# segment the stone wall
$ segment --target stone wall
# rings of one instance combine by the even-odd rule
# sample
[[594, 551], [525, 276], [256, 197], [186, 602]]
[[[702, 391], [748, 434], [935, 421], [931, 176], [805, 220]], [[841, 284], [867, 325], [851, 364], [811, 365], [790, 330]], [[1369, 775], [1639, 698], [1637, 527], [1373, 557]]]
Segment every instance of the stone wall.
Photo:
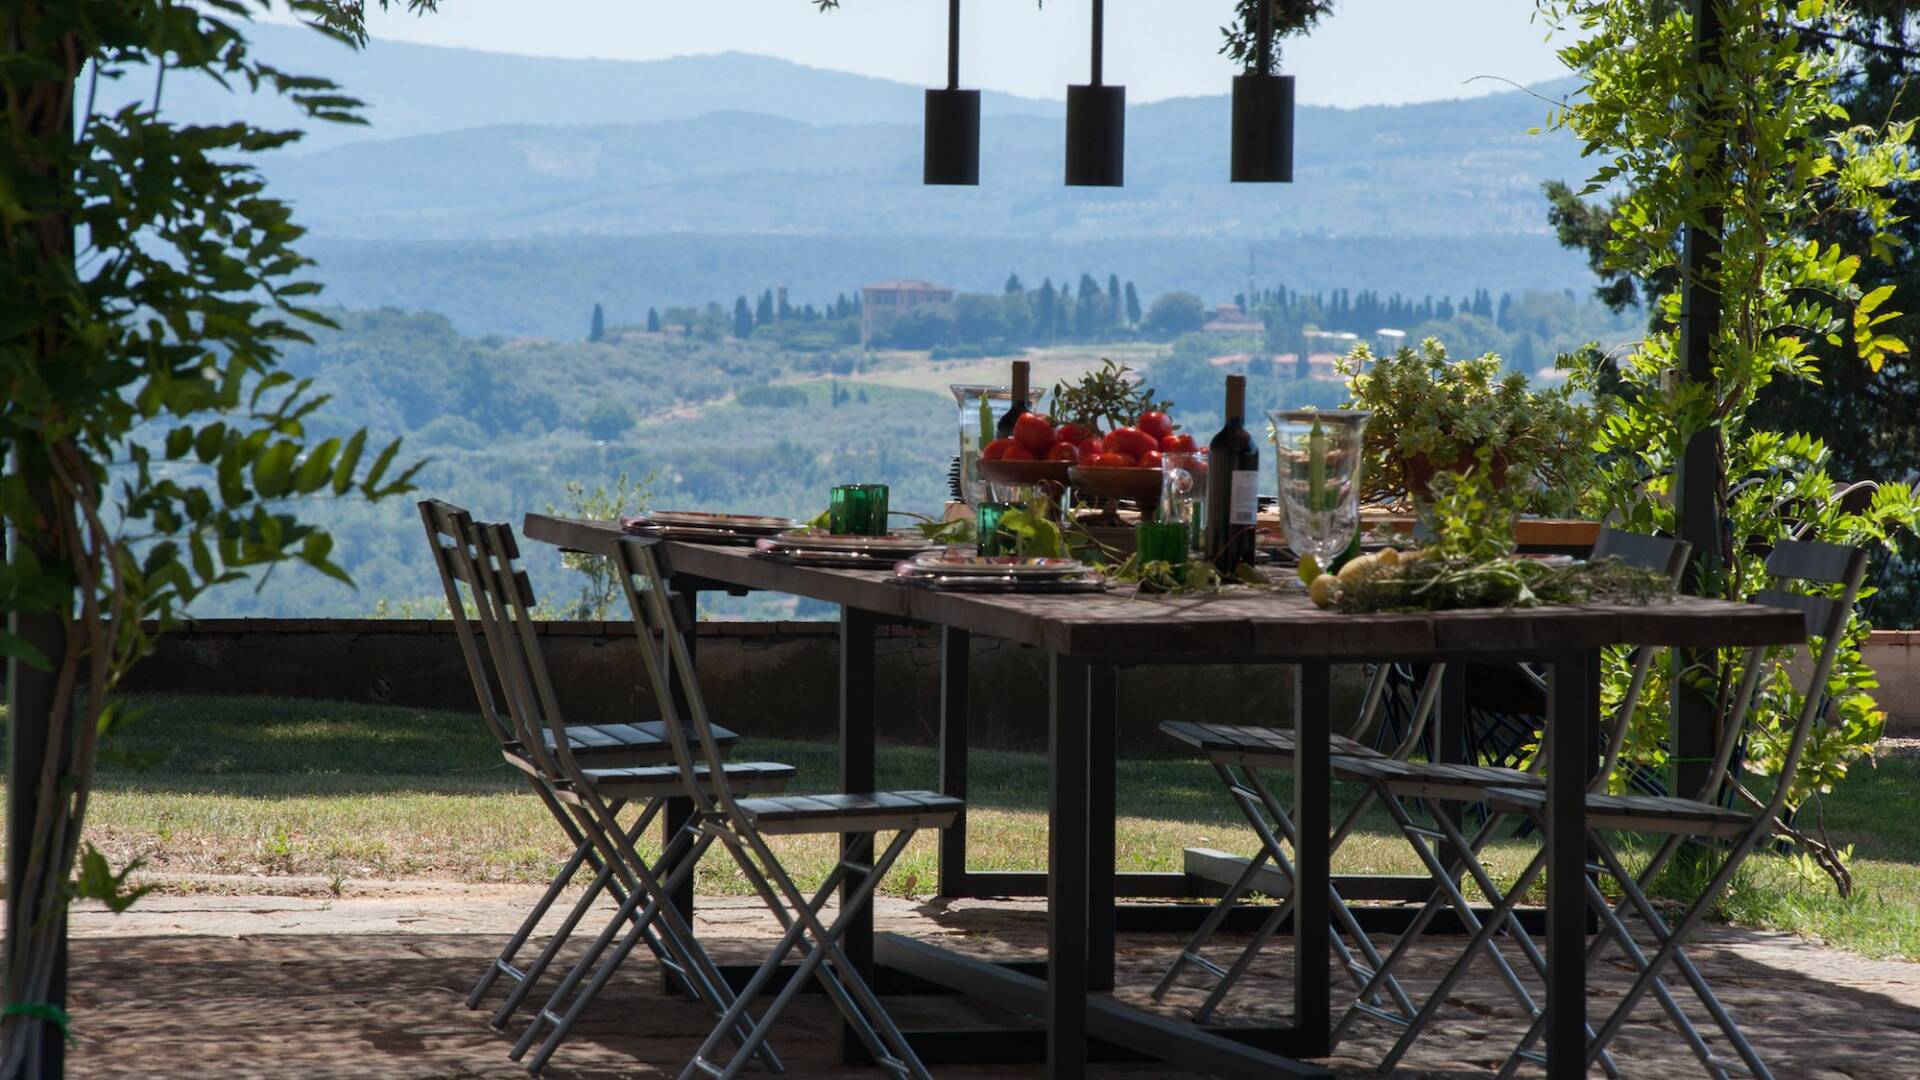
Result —
[[[126, 688], [138, 691], [308, 697], [471, 711], [474, 695], [449, 623], [412, 620], [209, 620], [170, 635], [132, 674]], [[833, 738], [837, 721], [837, 624], [821, 622], [700, 623], [697, 647], [704, 688], [718, 720], [749, 734], [810, 739]], [[1146, 668], [1122, 671], [1122, 753], [1148, 756], [1173, 749], [1154, 727], [1165, 717], [1290, 722], [1291, 672], [1284, 668]], [[658, 714], [641, 672], [630, 623], [555, 622], [540, 626], [545, 652], [569, 720], [651, 718]], [[973, 647], [974, 744], [1011, 749], [1044, 749], [1048, 732], [1044, 657], [1032, 650], [977, 637]], [[927, 628], [887, 627], [880, 630], [878, 679], [882, 738], [894, 742], [932, 743], [938, 728], [939, 632]], [[1920, 631], [1878, 631], [1865, 658], [1878, 669], [1889, 734], [1920, 734]], [[1357, 706], [1358, 669], [1335, 669], [1338, 716]]]
[[[320, 698], [471, 711], [475, 697], [449, 622], [396, 620], [209, 620], [167, 636], [128, 679], [127, 690]], [[696, 648], [704, 689], [717, 720], [746, 734], [828, 740], [837, 732], [837, 622], [700, 623]], [[1121, 672], [1122, 753], [1145, 756], [1173, 749], [1154, 727], [1166, 717], [1290, 722], [1291, 672], [1289, 668], [1136, 668]], [[543, 648], [568, 720], [654, 718], [658, 714], [639, 662], [631, 623], [557, 622], [540, 626]], [[1046, 747], [1048, 706], [1043, 655], [1029, 649], [976, 637], [972, 662], [974, 745], [1035, 751]], [[939, 728], [939, 635], [927, 628], [883, 627], [877, 650], [881, 738], [891, 742], [932, 743]], [[1357, 708], [1356, 671], [1338, 681]]]

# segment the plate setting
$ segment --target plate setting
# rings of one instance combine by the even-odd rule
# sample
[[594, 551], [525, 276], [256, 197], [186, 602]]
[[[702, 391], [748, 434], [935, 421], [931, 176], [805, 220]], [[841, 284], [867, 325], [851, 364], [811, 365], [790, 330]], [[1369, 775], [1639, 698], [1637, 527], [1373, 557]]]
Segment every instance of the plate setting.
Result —
[[692, 543], [743, 545], [750, 544], [757, 538], [792, 529], [798, 524], [790, 519], [764, 516], [690, 511], [663, 511], [646, 513], [621, 519], [621, 525], [627, 532]]
[[961, 549], [926, 553], [898, 564], [891, 579], [901, 585], [944, 591], [1094, 593], [1106, 591], [1106, 579], [1076, 559], [981, 556]]
[[894, 559], [929, 551], [939, 545], [917, 534], [895, 533], [884, 536], [837, 535], [818, 528], [789, 528], [764, 539], [763, 550], [794, 552], [811, 552], [887, 556]]

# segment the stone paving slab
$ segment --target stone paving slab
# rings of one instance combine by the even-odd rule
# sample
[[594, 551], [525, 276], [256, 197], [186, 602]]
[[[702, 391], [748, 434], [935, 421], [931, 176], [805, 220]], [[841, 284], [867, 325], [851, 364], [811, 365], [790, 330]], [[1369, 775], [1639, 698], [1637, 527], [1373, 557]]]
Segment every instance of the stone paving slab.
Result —
[[[152, 895], [125, 916], [85, 907], [73, 915], [74, 1075], [93, 1077], [195, 1076], [335, 1078], [398, 1077], [443, 1080], [527, 1075], [505, 1059], [513, 1037], [489, 1030], [485, 1015], [463, 1008], [468, 988], [538, 893], [527, 888], [412, 883], [356, 883], [343, 895]], [[1920, 1078], [1920, 965], [1867, 959], [1777, 934], [1712, 927], [1692, 954], [1779, 1076], [1832, 1080]], [[706, 1031], [702, 1011], [662, 994], [652, 964], [636, 961], [614, 984], [545, 1073], [557, 1080], [673, 1076]], [[1398, 1075], [1443, 1080], [1490, 1075], [1525, 1025], [1484, 963], [1462, 986]], [[1044, 909], [1032, 901], [929, 903], [882, 899], [878, 925], [991, 959], [1038, 957], [1044, 944]], [[839, 1066], [832, 1009], [817, 995], [804, 995], [779, 1032], [793, 1080], [879, 1073]], [[721, 963], [757, 961], [773, 935], [773, 919], [750, 899], [701, 899], [698, 930]], [[1642, 1009], [1618, 1045], [1627, 1077], [1696, 1076], [1700, 1072], [1656, 1006]], [[1172, 935], [1128, 934], [1121, 939], [1118, 998], [1141, 1007], [1179, 943]], [[1226, 1004], [1225, 1017], [1255, 1018], [1287, 1009], [1286, 950], [1273, 947]], [[889, 1000], [902, 1024], [1006, 1020], [965, 999], [932, 995]], [[1342, 1046], [1332, 1063], [1343, 1076], [1367, 1076], [1392, 1035], [1373, 1025]], [[1417, 951], [1409, 982], [1420, 993], [1451, 957], [1446, 939], [1432, 939]], [[1596, 1014], [1624, 988], [1632, 972], [1619, 961], [1602, 970], [1594, 994]], [[1038, 1066], [937, 1068], [943, 1078], [1038, 1077]], [[1095, 1076], [1185, 1077], [1162, 1064], [1095, 1065]], [[1205, 990], [1195, 981], [1179, 989], [1165, 1011], [1177, 1016], [1197, 1003]], [[1229, 956], [1243, 938], [1223, 936], [1220, 948]], [[1335, 990], [1336, 1011], [1351, 998]]]

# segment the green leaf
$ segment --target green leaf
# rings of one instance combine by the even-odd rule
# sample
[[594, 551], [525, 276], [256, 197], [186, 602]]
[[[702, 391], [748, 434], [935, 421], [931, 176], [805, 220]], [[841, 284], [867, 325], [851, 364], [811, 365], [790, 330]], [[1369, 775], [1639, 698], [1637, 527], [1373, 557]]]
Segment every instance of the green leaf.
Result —
[[253, 462], [252, 475], [254, 489], [263, 499], [275, 499], [285, 494], [290, 490], [292, 468], [298, 453], [298, 445], [290, 441], [281, 441], [270, 446]]
[[48, 672], [52, 670], [49, 661], [41, 651], [29, 641], [4, 629], [0, 629], [0, 657], [15, 659], [39, 671]]
[[367, 429], [360, 429], [350, 437], [340, 455], [334, 471], [332, 486], [333, 493], [338, 496], [343, 496], [354, 486], [356, 469], [363, 452], [367, 439]]
[[126, 878], [144, 864], [143, 859], [135, 859], [117, 873], [112, 870], [104, 856], [89, 842], [83, 845], [75, 880], [70, 886], [73, 898], [94, 899], [104, 904], [115, 914], [125, 913], [139, 898], [157, 889], [157, 882], [133, 888], [126, 888]]

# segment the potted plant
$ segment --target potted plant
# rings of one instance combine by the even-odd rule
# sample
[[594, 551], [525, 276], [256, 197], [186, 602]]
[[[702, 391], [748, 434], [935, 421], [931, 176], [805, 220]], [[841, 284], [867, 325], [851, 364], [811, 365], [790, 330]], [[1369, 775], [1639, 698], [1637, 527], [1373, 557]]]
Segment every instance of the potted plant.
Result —
[[1370, 501], [1432, 501], [1434, 476], [1478, 471], [1497, 488], [1504, 488], [1523, 511], [1547, 517], [1571, 514], [1598, 467], [1592, 446], [1600, 419], [1595, 409], [1576, 400], [1572, 387], [1535, 391], [1521, 372], [1508, 372], [1497, 354], [1453, 361], [1439, 341], [1431, 338], [1390, 356], [1375, 357], [1364, 344], [1336, 363], [1348, 382], [1352, 408], [1372, 412], [1365, 434], [1366, 465], [1363, 497]]

